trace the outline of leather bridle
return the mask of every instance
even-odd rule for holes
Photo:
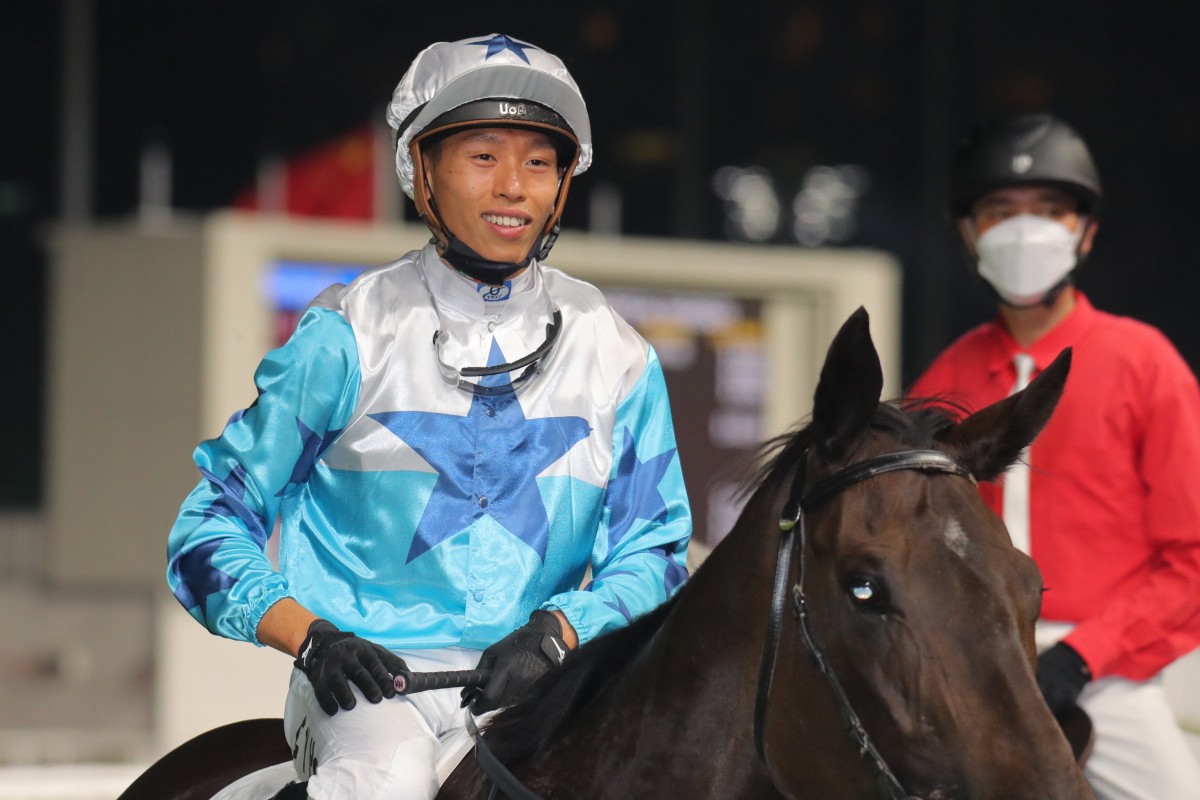
[[[879,788],[889,800],[921,800],[906,792],[870,739],[815,637],[810,622],[804,584],[807,538],[804,513],[813,510],[851,486],[881,474],[904,470],[952,474],[975,481],[969,470],[947,454],[934,450],[908,450],[879,456],[855,463],[836,472],[809,490],[805,490],[806,472],[803,461],[798,469],[789,498],[782,510],[779,525],[781,534],[775,572],[767,635],[758,683],[754,721],[754,741],[760,761],[767,766],[763,741],[763,729],[774,673],[793,549],[799,549],[799,576],[791,591],[801,636],[810,655],[818,669],[827,679],[837,700],[844,724],[857,750],[871,768]],[[800,539],[793,548],[793,539],[798,529]]]
[[[932,450],[910,450],[879,456],[853,464],[835,473],[808,491],[804,490],[805,470],[800,467],[780,519],[781,540],[777,559],[767,636],[758,684],[754,721],[754,739],[759,758],[766,765],[763,743],[763,725],[773,679],[795,532],[799,529],[800,570],[799,581],[791,588],[802,637],[811,656],[828,680],[838,701],[844,723],[859,752],[872,768],[878,785],[889,800],[921,800],[907,794],[871,741],[815,638],[809,620],[807,603],[803,588],[806,540],[804,512],[812,510],[854,484],[885,473],[904,470],[953,474],[975,481],[969,470],[945,453]],[[475,740],[476,761],[481,770],[492,782],[489,800],[505,797],[515,800],[544,800],[519,780],[493,755],[468,714],[468,729]]]

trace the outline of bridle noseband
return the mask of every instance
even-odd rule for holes
[[[801,462],[789,498],[783,508],[779,524],[781,535],[776,565],[767,634],[757,691],[754,722],[754,739],[759,758],[766,766],[763,730],[782,625],[785,598],[795,531],[799,529],[799,577],[792,589],[793,600],[802,638],[810,655],[821,673],[827,678],[837,700],[844,724],[860,755],[867,761],[882,792],[891,800],[920,800],[906,792],[868,736],[818,642],[811,627],[804,587],[806,536],[804,512],[811,511],[853,485],[879,475],[902,470],[947,473],[975,481],[969,470],[947,454],[934,450],[908,450],[879,456],[855,463],[833,474],[809,490],[805,491],[806,470]]]

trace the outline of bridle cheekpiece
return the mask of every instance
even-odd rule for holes
[[[804,513],[815,509],[851,486],[879,475],[902,470],[952,474],[976,481],[968,469],[946,453],[935,450],[908,450],[874,457],[850,465],[834,473],[809,490],[805,491],[806,473],[802,459],[787,501],[782,509],[779,525],[781,534],[775,572],[767,634],[757,691],[754,722],[754,740],[760,761],[766,766],[763,731],[780,636],[795,531],[799,530],[799,576],[791,592],[802,639],[817,668],[827,679],[837,700],[844,724],[859,753],[868,763],[881,790],[889,800],[920,800],[906,792],[870,739],[829,663],[812,630],[804,587],[807,536]]]

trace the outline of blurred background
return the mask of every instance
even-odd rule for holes
[[[381,249],[422,237],[379,149],[384,104],[413,56],[428,43],[502,31],[562,56],[589,102],[596,152],[595,166],[574,184],[565,217],[564,254],[574,232],[646,242],[737,246],[726,273],[758,257],[781,271],[843,256],[873,265],[862,280],[896,281],[890,387],[897,394],[957,335],[991,315],[993,304],[963,262],[943,208],[949,161],[957,142],[976,122],[1016,111],[1053,110],[1083,133],[1099,165],[1106,195],[1097,247],[1078,281],[1098,307],[1150,321],[1170,337],[1194,369],[1200,366],[1200,330],[1193,311],[1200,283],[1191,234],[1200,175],[1200,61],[1194,42],[1200,7],[1188,1],[1130,4],[1033,0],[854,0],[520,3],[271,2],[227,3],[71,0],[0,1],[0,112],[0,240],[6,301],[0,319],[4,356],[0,416],[6,422],[0,486],[0,767],[110,763],[117,773],[162,750],[161,661],[155,653],[171,635],[155,622],[163,588],[120,572],[55,565],[59,522],[72,521],[65,548],[85,536],[90,502],[130,505],[151,487],[109,472],[113,490],[74,498],[54,487],[63,469],[87,470],[103,419],[87,417],[89,384],[60,375],[55,355],[80,335],[80,316],[64,314],[68,297],[88,312],[101,360],[149,374],[122,342],[160,334],[134,327],[103,348],[101,331],[135,324],[138,307],[158,304],[186,328],[194,298],[172,284],[165,295],[105,288],[105,269],[138,249],[105,248],[113,231],[162,242],[205,241],[208,221],[239,208],[311,230],[389,230]],[[729,407],[696,448],[718,458],[772,429],[758,418],[771,374],[761,337],[770,279],[754,295],[683,293],[682,318],[713,314],[726,322],[705,340],[712,351],[699,381]],[[278,263],[365,264],[374,252],[320,246],[275,256]],[[113,402],[133,415],[163,415],[160,390],[128,381]],[[111,544],[121,558],[144,561],[140,542],[151,542],[160,560],[170,512],[158,515],[157,530]],[[54,430],[53,398],[74,386],[78,449]],[[191,484],[186,448],[178,449],[180,492],[147,501],[175,508]],[[191,443],[217,432],[201,422],[173,425],[169,414],[158,423]],[[631,277],[622,309],[635,318],[647,307],[646,288]],[[289,305],[276,293],[270,325],[286,336]],[[660,299],[676,273],[667,268],[649,296]],[[666,352],[675,332],[650,319]],[[207,329],[199,321],[177,340],[189,344]],[[718,487],[689,484],[693,499]],[[728,507],[707,518],[714,530]]]

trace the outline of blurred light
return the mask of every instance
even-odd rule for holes
[[[795,197],[792,206],[794,216],[793,235],[800,244],[813,247],[831,243],[841,243],[847,241],[857,229],[856,213],[858,202],[869,186],[869,176],[865,168],[858,165],[821,166],[812,167],[806,174],[802,187]]]
[[[754,447],[762,441],[762,416],[754,409],[720,408],[712,412],[708,420],[708,434],[712,442],[718,446],[727,449],[745,449]]]
[[[616,149],[619,161],[628,166],[653,167],[671,164],[677,161],[680,148],[678,138],[672,131],[648,128],[630,131],[624,134],[618,141]]]
[[[261,157],[257,168],[256,185],[259,213],[281,215],[287,212],[287,166],[285,160],[276,154],[270,153]]]
[[[367,267],[362,265],[278,260],[264,276],[263,291],[268,302],[273,308],[292,311],[303,311],[317,295],[332,284],[349,284]]]
[[[167,146],[160,142],[151,142],[143,147],[139,160],[139,185],[138,216],[140,224],[149,228],[160,227],[169,223],[172,215],[172,155]]]
[[[730,296],[695,293],[663,294],[614,288],[605,290],[605,295],[609,302],[620,315],[636,328],[664,322],[690,329],[705,335],[736,326],[743,320],[745,315],[739,302]]]
[[[757,242],[768,241],[779,230],[780,204],[771,176],[760,167],[742,168],[727,166],[721,168],[714,174],[713,187],[715,192],[725,203],[725,222],[726,232],[730,239]]]

